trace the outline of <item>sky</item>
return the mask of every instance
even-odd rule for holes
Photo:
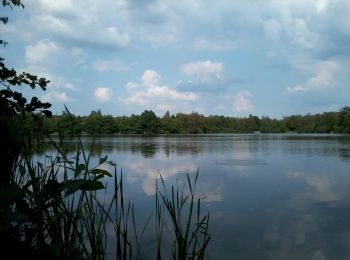
[[[6,66],[47,78],[50,82],[48,89],[44,91],[21,88],[28,97],[35,95],[52,104],[53,114],[61,114],[65,104],[73,114],[88,115],[91,111],[100,109],[103,114],[120,115],[140,114],[145,110],[152,110],[160,117],[168,110],[171,114],[195,112],[206,115],[219,115],[244,117],[250,114],[276,118],[296,114],[311,114],[337,110],[350,104],[350,22],[350,0],[246,0],[242,1],[228,0],[98,0],[22,0],[26,8],[2,9],[9,18],[9,23],[0,27],[1,37],[10,44],[0,49],[0,56],[5,58]]]

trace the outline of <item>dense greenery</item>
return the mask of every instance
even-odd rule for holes
[[[251,115],[245,118],[228,117],[215,115],[211,116],[206,116],[196,113],[187,114],[179,113],[173,116],[167,111],[164,116],[160,118],[152,111],[146,110],[139,115],[123,116],[114,117],[110,115],[103,115],[100,110],[91,112],[88,116],[73,116],[74,124],[72,124],[67,112],[43,120],[43,128],[44,132],[50,134],[57,132],[61,134],[78,134],[83,133],[95,135],[96,134],[192,134],[227,133],[252,133],[256,132],[267,133],[283,133],[287,132],[308,133],[350,133],[350,107],[344,107],[338,112],[327,112],[320,114],[295,115],[286,117],[282,119],[274,119],[264,116],[260,118],[256,116]],[[28,122],[28,131],[33,131],[30,123]]]

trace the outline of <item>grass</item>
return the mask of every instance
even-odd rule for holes
[[[86,151],[80,137],[73,155],[64,150],[63,139],[62,135],[58,142],[50,140],[55,149],[55,155],[45,155],[41,161],[33,157],[33,151],[29,146],[24,149],[14,168],[11,181],[8,189],[0,191],[0,204],[3,214],[0,227],[0,231],[7,234],[13,240],[30,248],[32,253],[44,253],[50,258],[83,259],[107,259],[107,249],[111,242],[106,229],[112,226],[115,239],[114,259],[142,259],[142,239],[154,219],[155,226],[155,246],[154,258],[160,260],[167,254],[164,238],[164,232],[169,226],[175,236],[171,244],[173,259],[204,259],[210,236],[208,230],[209,214],[202,216],[200,199],[195,200],[195,187],[198,180],[198,171],[193,181],[187,173],[186,185],[181,188],[173,186],[168,191],[165,182],[160,173],[156,181],[155,212],[146,219],[141,232],[136,229],[136,211],[132,203],[125,199],[125,194],[122,170],[118,174],[116,165],[112,162],[107,160],[107,156],[101,157],[96,165],[91,167],[92,153]],[[108,201],[106,178],[114,178],[113,196]],[[113,174],[103,169],[105,164],[112,166],[114,170]]]
[[[167,189],[164,180],[160,174],[161,185],[156,184],[157,192],[156,202],[157,230],[157,244],[160,249],[161,246],[162,231],[163,229],[162,220],[164,209],[171,219],[170,223],[175,234],[175,238],[172,244],[172,255],[173,259],[204,259],[206,249],[210,240],[210,236],[208,231],[209,219],[209,212],[207,215],[201,216],[201,203],[199,198],[195,204],[195,188],[198,178],[198,170],[193,181],[187,172],[187,181],[185,184],[188,189],[189,194],[186,194],[184,188],[181,189],[177,186],[171,186],[171,193]],[[160,254],[157,253],[157,258],[160,259]],[[163,210],[161,203],[165,206]]]

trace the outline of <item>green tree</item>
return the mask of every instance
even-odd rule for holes
[[[7,68],[2,57],[0,57],[0,129],[2,129],[2,141],[0,149],[0,164],[2,168],[2,172],[0,176],[0,190],[3,185],[6,186],[10,181],[12,169],[23,147],[24,142],[23,137],[18,134],[22,128],[23,122],[27,115],[30,114],[34,119],[38,120],[39,118],[35,113],[41,113],[48,117],[52,115],[48,108],[50,108],[51,104],[42,102],[36,97],[34,97],[29,101],[19,92],[15,90],[19,86],[27,86],[33,89],[38,87],[45,91],[49,81],[44,78],[40,78],[27,72],[19,73],[16,70]],[[24,7],[20,0],[3,0],[2,2],[3,8],[8,7],[12,8],[17,6]],[[0,17],[0,21],[4,24],[8,23],[8,17]],[[1,39],[0,44],[5,46],[8,44],[5,40]]]
[[[350,133],[350,107],[345,107],[341,109],[339,115],[339,121],[338,128],[340,132],[345,133]]]
[[[0,162],[1,167],[0,180],[0,239],[3,249],[8,250],[8,245],[12,247],[15,242],[15,250],[21,251],[21,239],[29,239],[16,229],[17,223],[21,221],[16,216],[28,217],[22,212],[17,212],[20,207],[28,209],[28,205],[24,198],[24,193],[20,186],[14,181],[16,172],[17,163],[20,155],[28,161],[32,153],[31,146],[31,136],[41,128],[41,114],[50,118],[52,114],[48,109],[52,104],[42,102],[35,96],[28,101],[18,90],[18,86],[25,86],[33,89],[38,88],[45,90],[49,81],[26,72],[18,73],[15,69],[6,67],[4,58],[0,57],[0,127],[1,131]],[[24,7],[20,0],[3,0],[2,3],[3,8],[9,7],[11,8],[19,6]],[[5,25],[8,21],[8,17],[0,17],[0,21]],[[8,44],[4,39],[0,39],[0,44],[4,46]],[[32,176],[35,174],[33,169]],[[6,251],[2,254],[7,255]],[[10,254],[14,253],[7,251]]]
[[[174,116],[171,116],[169,111],[167,111],[161,119],[160,122],[160,133],[165,134],[176,134],[179,132],[179,128],[176,120]]]
[[[145,110],[140,116],[139,121],[140,119],[140,125],[142,130],[142,134],[156,134],[159,132],[160,122],[159,118],[156,115],[152,110]]]
[[[58,117],[57,124],[57,132],[61,135],[67,137],[71,137],[75,135],[77,135],[81,133],[81,124],[80,126],[79,118],[73,114],[66,111],[62,111],[62,113],[60,117]]]
[[[102,115],[101,110],[96,110],[98,111],[91,111],[90,115],[84,118],[83,123],[83,128],[84,132],[86,132],[90,134],[100,134],[100,130],[102,119]]]

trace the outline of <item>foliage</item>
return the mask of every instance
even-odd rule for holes
[[[52,114],[50,110],[51,104],[42,102],[35,96],[29,102],[19,91],[13,90],[23,85],[32,88],[39,88],[45,90],[49,81],[44,78],[39,77],[26,72],[18,73],[16,70],[7,68],[2,57],[0,57],[0,127],[2,130],[2,144],[0,148],[0,164],[3,170],[0,176],[0,189],[7,186],[11,178],[12,169],[20,153],[25,149],[27,144],[31,142],[27,140],[28,135],[24,133],[23,129],[28,129],[28,125],[33,125],[33,121],[25,119],[30,115],[37,123],[39,129],[41,125],[40,114],[50,118]],[[8,7],[12,8],[17,6],[24,7],[20,0],[2,0],[3,7]],[[1,17],[0,19],[5,25],[8,21],[8,17]],[[8,43],[1,39],[0,44],[6,45]],[[42,132],[41,128],[37,131],[37,133]],[[0,208],[1,212],[6,209]]]
[[[108,156],[102,156],[96,166],[90,167],[92,152],[86,153],[79,138],[75,154],[67,153],[60,145],[62,141],[57,142],[51,141],[56,148],[57,155],[45,155],[42,160],[33,159],[31,154],[22,155],[15,167],[13,177],[7,189],[0,192],[0,207],[11,209],[1,216],[0,231],[10,232],[7,243],[7,251],[14,247],[19,248],[27,247],[26,251],[18,251],[10,253],[17,257],[29,256],[35,255],[52,259],[107,259],[107,246],[114,241],[115,253],[115,259],[142,259],[142,237],[152,219],[152,215],[147,219],[140,234],[136,228],[134,207],[130,201],[126,201],[122,172],[118,174],[114,163],[108,160]],[[157,188],[156,202],[157,206],[156,213],[157,255],[160,260],[164,252],[161,245],[162,236],[159,236],[159,226],[163,232],[164,227],[169,225],[173,227],[175,238],[173,245],[173,259],[203,259],[206,248],[210,237],[208,231],[209,215],[202,216],[200,210],[200,200],[194,201],[195,195],[194,191],[198,176],[198,171],[193,182],[187,174],[187,185],[188,191],[172,187],[171,196],[167,193],[164,181],[160,175],[163,189]],[[114,177],[114,192],[111,197],[106,195],[106,178]],[[113,240],[107,238],[111,227],[115,234]],[[107,165],[114,170],[114,175],[105,169]],[[170,216],[170,222],[166,224],[166,216]]]
[[[159,119],[155,114],[153,111],[145,110],[140,116],[139,118],[140,124],[142,130],[142,134],[157,134],[158,132],[159,126],[160,124]]]
[[[326,112],[322,114],[293,115],[279,119],[272,119],[265,116],[259,117],[251,115],[245,118],[240,118],[214,115],[212,116],[206,116],[193,112],[189,114],[179,113],[175,115],[171,115],[168,110],[162,118],[157,117],[153,111],[146,110],[140,115],[135,115],[118,117],[114,117],[110,115],[103,115],[100,110],[96,112],[92,111],[89,116],[76,117],[72,115],[76,119],[75,126],[75,134],[79,133],[100,134],[142,134],[146,135],[165,134],[201,134],[224,133],[253,133],[257,132],[266,133],[283,133],[287,132],[308,133],[350,133],[350,107],[344,107],[338,112]],[[66,123],[66,116],[63,112],[61,116],[55,116],[51,119],[44,120],[43,129],[47,129],[50,134],[70,128]],[[57,125],[62,127],[57,128]]]
[[[29,255],[45,249],[49,257],[66,257],[79,259],[84,256],[92,255],[94,259],[98,259],[105,254],[103,236],[105,231],[100,228],[101,224],[97,220],[102,210],[96,199],[96,191],[105,187],[101,180],[106,176],[112,176],[110,173],[100,168],[102,164],[106,162],[107,157],[101,159],[97,166],[89,168],[90,155],[86,155],[81,145],[77,148],[75,156],[70,159],[55,142],[57,156],[46,156],[44,162],[38,162],[32,158],[31,150],[28,154],[22,154],[16,165],[10,184],[6,189],[1,190],[1,208],[9,209],[1,217],[0,232],[5,232],[12,243],[9,247],[27,245]],[[10,254],[17,254],[21,256],[21,252],[10,252]]]
[[[160,201],[164,204],[166,212],[169,214],[171,220],[170,223],[173,229],[175,236],[172,246],[172,257],[177,260],[196,259],[204,259],[206,249],[210,239],[210,236],[208,231],[209,219],[209,212],[206,216],[201,216],[200,207],[201,203],[199,198],[195,203],[195,188],[198,177],[198,170],[193,182],[187,173],[187,185],[189,192],[187,196],[182,188],[182,190],[177,187],[172,186],[170,195],[168,192],[162,176],[160,174],[161,186],[160,188],[157,181],[156,185],[157,195],[156,201],[157,231],[158,229],[157,237],[160,240],[157,240],[158,248],[157,259],[161,259],[161,240],[163,228],[163,222],[162,207],[159,201],[158,196],[160,197]]]

